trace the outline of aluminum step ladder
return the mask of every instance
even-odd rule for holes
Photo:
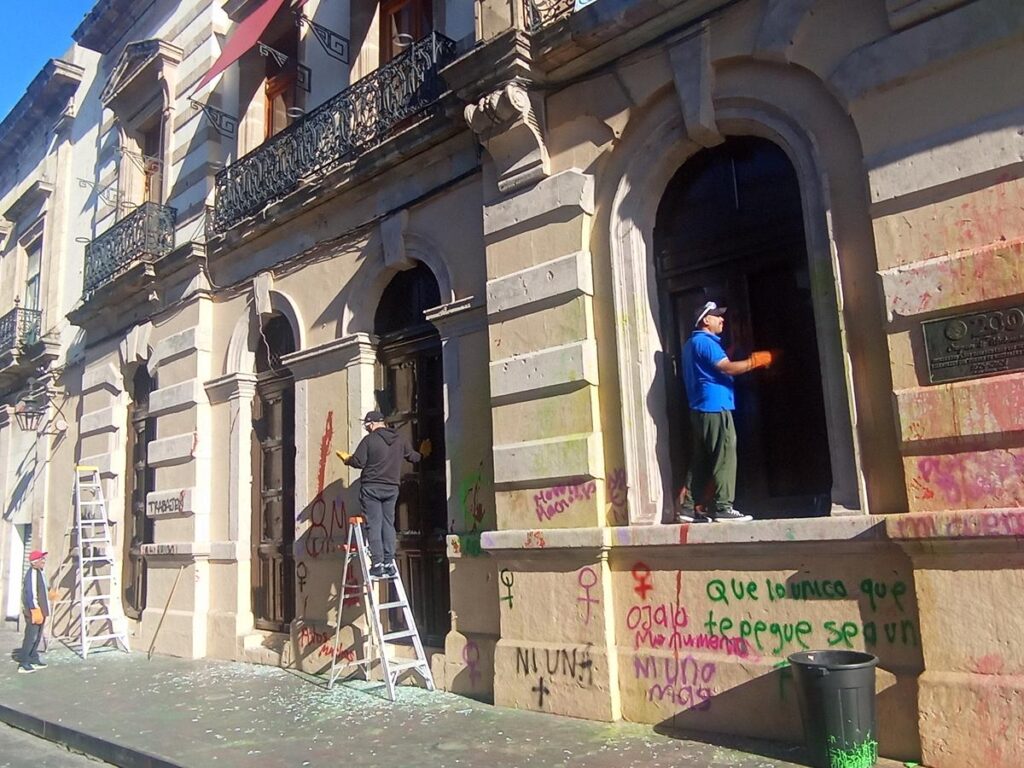
[[[115,641],[125,652],[129,651],[127,620],[122,607],[120,581],[117,570],[106,505],[98,467],[77,465],[75,471],[75,523],[77,535],[77,561],[76,596],[79,606],[80,643],[83,658],[87,657],[90,649]]]
[[[350,667],[362,667],[368,679],[370,666],[376,661],[380,663],[389,699],[395,702],[397,681],[402,674],[410,670],[419,673],[429,691],[435,689],[433,678],[409,604],[404,585],[397,571],[394,576],[374,577],[370,576],[370,556],[363,533],[364,517],[357,515],[348,517],[348,531],[341,585],[338,592],[337,623],[328,688]],[[342,612],[347,599],[358,594],[362,599],[364,611],[369,620],[372,641],[365,657],[337,663],[341,646]],[[411,640],[415,655],[414,659],[392,658],[388,653],[388,644],[398,640]],[[384,632],[382,612],[400,608],[406,629]],[[380,603],[377,586],[381,584],[393,586],[396,599]],[[360,584],[350,584],[349,577],[353,572],[353,561],[357,562],[361,577]]]

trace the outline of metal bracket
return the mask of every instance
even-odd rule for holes
[[[333,58],[345,64],[349,64],[349,40],[343,36],[324,26],[306,16],[302,12],[297,10],[295,14],[297,26],[302,28],[304,24],[309,26],[327,54]]]
[[[257,50],[261,56],[273,58],[279,67],[283,68],[288,61],[289,57],[285,54],[260,41],[257,45]]]
[[[235,136],[237,128],[238,122],[237,118],[209,105],[190,98],[189,100],[193,108],[201,110],[217,131],[223,136],[231,138]]]

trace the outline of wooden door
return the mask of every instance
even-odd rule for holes
[[[146,500],[148,493],[155,489],[155,473],[148,463],[148,444],[156,438],[156,419],[149,416],[149,396],[155,385],[145,365],[140,365],[133,378],[132,399],[129,406],[129,423],[127,452],[129,457],[127,497],[128,505],[124,538],[125,554],[123,573],[123,605],[126,615],[134,619],[140,619],[146,606],[147,582],[147,572],[142,547],[154,541],[154,521],[146,515]]]
[[[735,378],[738,469],[736,506],[760,518],[827,514],[830,507],[831,469],[809,270],[804,242],[802,210],[796,174],[782,150],[766,140],[750,138],[732,138],[719,148],[702,152],[685,165],[670,184],[659,210],[655,237],[656,263],[666,345],[666,378],[671,425],[670,438],[674,486],[681,489],[689,461],[689,423],[681,367],[681,348],[693,330],[696,311],[708,299],[728,308],[722,341],[732,360],[743,359],[756,349],[774,349],[783,352],[779,365]]]
[[[412,611],[424,642],[429,645],[442,646],[450,625],[449,575],[445,544],[447,521],[442,360],[440,339],[435,331],[427,334],[383,343],[380,355],[384,383],[382,407],[388,423],[418,448],[425,438],[431,441],[432,452],[417,465],[405,464],[396,511],[397,547],[396,559],[409,595]]]
[[[295,614],[294,577],[294,389],[291,375],[276,373],[262,376],[258,382],[254,407],[254,432],[257,441],[253,530],[252,535],[252,601],[255,625],[259,629],[282,632],[286,631]]]

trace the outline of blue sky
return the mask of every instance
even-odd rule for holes
[[[30,82],[49,59],[59,57],[72,45],[71,33],[98,0],[36,0],[32,2],[17,0],[0,0],[0,6],[6,11],[0,24],[0,72],[4,73],[0,81],[0,120],[2,120],[21,97]]]

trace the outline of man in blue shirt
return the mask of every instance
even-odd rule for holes
[[[758,368],[771,366],[773,353],[765,351],[755,352],[745,360],[731,362],[721,342],[726,307],[719,307],[713,302],[706,302],[697,314],[694,332],[683,347],[683,376],[689,405],[692,436],[692,455],[678,522],[690,522],[705,517],[713,521],[751,521],[751,516],[742,514],[733,507],[736,484],[736,432],[733,417],[735,408],[734,377]],[[696,504],[702,505],[703,514],[697,511]]]

